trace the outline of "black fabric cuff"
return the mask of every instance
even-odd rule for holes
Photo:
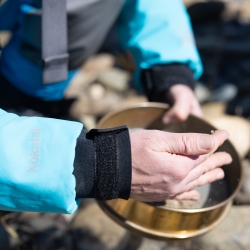
[[[116,198],[128,199],[130,195],[132,173],[131,152],[129,132],[126,126],[101,130],[95,129],[90,130],[88,133],[83,129],[77,140],[75,161],[74,162],[74,171],[73,173],[76,179],[76,198],[95,198],[99,200],[108,200]]]
[[[182,64],[171,64],[167,65],[156,65],[149,69],[146,69],[142,70],[141,75],[141,81],[144,87],[145,93],[150,101],[155,101],[155,96],[165,90],[168,90],[171,86],[180,83],[178,84],[183,84],[188,86],[192,89],[194,89],[195,81],[193,77],[193,72],[186,65]]]

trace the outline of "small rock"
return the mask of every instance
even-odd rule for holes
[[[42,232],[51,228],[57,227],[58,228],[66,229],[68,225],[67,221],[64,219],[63,215],[58,214],[46,213],[42,213],[38,215],[27,221],[27,225],[31,227],[35,232]]]
[[[242,159],[246,156],[249,151],[250,147],[250,124],[248,120],[241,117],[226,115],[222,115],[218,116],[204,116],[204,119],[217,128],[226,130],[229,134],[229,139],[232,144],[233,144],[239,155]]]
[[[224,12],[223,11],[223,16],[222,16],[224,20],[229,20],[236,19],[236,18],[242,23],[249,23],[250,21],[250,5],[249,0],[242,0],[238,1],[230,0],[224,0],[225,3],[226,1],[226,8]]]
[[[100,117],[100,116],[104,115],[122,102],[123,102],[123,98],[118,94],[115,92],[110,90],[106,90],[104,95],[101,99],[97,100],[93,98],[92,97],[88,90],[76,101],[73,104],[70,109],[70,115],[74,118],[79,119],[83,115],[92,115]]]
[[[78,118],[80,122],[82,122],[84,124],[84,128],[88,131],[94,128],[96,128],[96,124],[97,124],[95,116],[91,115],[86,115],[82,114],[84,115],[80,115],[80,117]]]
[[[123,228],[117,224],[106,215],[100,208],[97,203],[93,200],[92,202],[85,205],[84,209],[79,208],[76,216],[71,225],[71,229],[75,234],[75,240],[77,245],[77,249],[106,250],[122,250],[126,246],[128,238],[126,229]]]
[[[101,73],[101,72],[110,68],[114,65],[115,61],[115,59],[111,54],[107,54],[103,53],[102,54],[98,54],[89,58],[83,66],[83,70],[87,72],[94,72],[97,74]]]
[[[104,97],[106,91],[104,87],[100,84],[96,83],[92,84],[91,85],[89,88],[89,92],[91,96],[93,99],[94,100],[99,100]]]
[[[89,58],[79,71],[74,76],[65,92],[65,97],[68,98],[72,98],[81,96],[86,90],[90,84],[94,82],[102,72],[108,69],[113,66],[115,60],[113,56],[108,54],[99,54],[90,58]]]
[[[102,84],[108,88],[118,91],[123,91],[127,90],[128,86],[128,83],[131,77],[129,72],[121,69],[115,68],[111,68],[107,70],[103,72],[102,72],[98,78],[98,82],[102,83]]]
[[[244,172],[243,179],[242,187],[241,187],[234,200],[237,205],[246,204],[250,204],[250,160],[248,159],[246,159],[242,161],[243,171]]]
[[[67,99],[80,97],[81,96],[85,93],[88,86],[96,80],[97,76],[94,72],[86,72],[82,70],[79,70],[75,75],[71,81],[69,85],[65,91],[64,95]]]
[[[244,3],[241,4],[241,8],[239,16],[240,21],[244,23],[250,23],[250,4],[249,0],[244,0]]]
[[[196,83],[195,89],[194,91],[197,98],[200,103],[204,102],[208,100],[209,100],[210,96],[210,92],[208,88],[202,84],[198,83],[197,85]]]
[[[230,101],[236,96],[238,92],[237,87],[233,84],[231,84],[227,83],[229,84],[224,84],[224,85],[216,89],[214,89],[211,93],[211,97],[210,95],[209,101],[214,102],[218,101],[222,102],[226,102]]]
[[[6,46],[10,39],[12,35],[13,34],[9,31],[0,31],[0,44],[2,48],[5,46]]]
[[[224,102],[210,102],[210,103],[202,105],[202,111],[204,115],[204,117],[214,117],[222,115],[225,113],[226,105],[226,103]]]
[[[162,241],[153,240],[145,238],[142,243],[140,247],[139,246],[138,250],[165,250],[166,248],[166,243]]]

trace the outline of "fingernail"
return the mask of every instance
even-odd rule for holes
[[[216,180],[222,179],[224,176],[224,172],[220,172],[216,177]]]
[[[230,155],[230,158],[229,156],[225,162],[225,164],[230,164],[232,161],[232,157]]]
[[[210,135],[203,135],[199,137],[199,141],[198,142],[200,148],[203,149],[207,150],[212,148],[212,141]]]

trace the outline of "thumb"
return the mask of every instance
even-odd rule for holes
[[[181,134],[170,133],[168,137],[165,150],[170,153],[185,155],[190,156],[195,156],[209,153],[212,151],[217,149],[217,147],[221,145],[228,137],[228,133],[226,131],[220,130],[222,131],[216,131],[214,134],[210,135],[206,134],[190,133],[179,133]]]
[[[191,111],[191,102],[190,97],[181,92],[178,94],[173,93],[174,104],[169,111],[167,111],[163,117],[163,123],[167,124],[172,122],[179,121],[185,121],[189,115]]]
[[[175,97],[175,102],[171,110],[171,112],[177,119],[181,121],[185,121],[188,117],[191,111],[191,102],[190,97],[183,94],[180,94]]]

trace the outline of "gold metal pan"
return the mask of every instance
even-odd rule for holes
[[[234,197],[240,187],[242,180],[242,167],[237,152],[228,140],[216,151],[224,151],[229,153],[233,157],[233,162],[223,168],[225,172],[225,179],[212,183],[202,187],[200,201],[196,203],[190,203],[188,208],[183,207],[183,204],[175,204],[175,206],[168,200],[161,203],[147,203],[141,202],[131,199],[127,201],[119,199],[98,203],[105,213],[122,226],[142,236],[146,236],[151,238],[164,240],[171,239],[183,239],[197,236],[210,230],[220,223],[227,215],[232,203]],[[97,128],[107,128],[126,124],[130,129],[137,128],[155,129],[179,133],[192,132],[210,134],[214,127],[201,119],[191,116],[184,122],[172,124],[166,126],[161,121],[162,115],[168,110],[168,105],[159,103],[138,103],[130,105],[126,105],[111,112],[101,119]]]

